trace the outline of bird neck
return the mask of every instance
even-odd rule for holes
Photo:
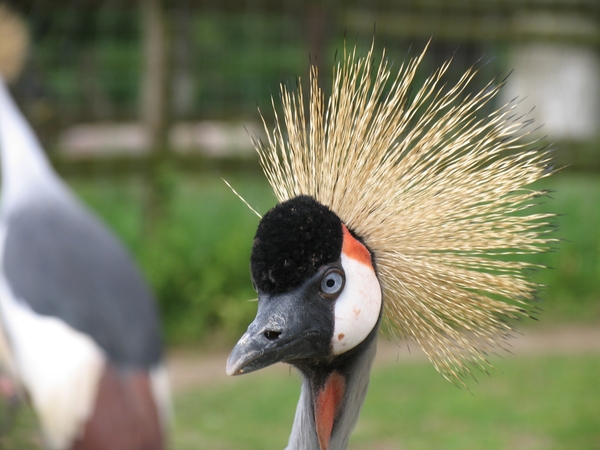
[[[350,354],[340,356],[330,363],[322,365],[297,365],[303,376],[301,393],[287,450],[342,450],[346,449],[350,435],[357,421],[366,396],[373,361],[376,353],[377,326],[369,337]]]
[[[60,183],[48,161],[33,131],[13,100],[4,81],[0,79],[0,147],[2,159],[2,207],[4,211],[11,210],[21,203],[30,193],[35,186],[37,192],[48,193],[53,192],[56,188],[60,189]]]

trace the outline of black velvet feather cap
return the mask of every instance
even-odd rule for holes
[[[339,260],[342,251],[343,239],[342,223],[339,217],[326,206],[318,202],[312,196],[298,196],[277,205],[266,213],[259,224],[254,240],[251,256],[251,274],[257,289],[268,294],[278,294],[292,290],[314,274],[323,266]]]

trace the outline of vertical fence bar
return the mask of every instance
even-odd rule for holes
[[[164,173],[169,161],[168,133],[169,127],[169,83],[170,73],[168,61],[169,47],[169,34],[168,19],[164,0],[140,0],[141,28],[143,36],[144,66],[142,73],[141,106],[140,116],[148,137],[148,146],[150,154],[149,163],[146,169],[147,196],[145,226],[146,232],[152,232],[160,218],[164,217],[168,193],[168,188]]]

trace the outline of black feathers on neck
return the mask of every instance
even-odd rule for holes
[[[266,213],[259,225],[254,240],[251,257],[251,271],[253,280],[259,290],[269,294],[276,294],[286,292],[298,286],[317,271],[323,265],[337,261],[340,257],[343,240],[341,221],[335,213],[309,196],[299,196],[279,204]]]

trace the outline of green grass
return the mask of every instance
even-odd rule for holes
[[[10,411],[4,398],[0,396],[0,449],[5,450],[32,450],[41,448],[41,436],[38,430],[37,420],[31,409],[26,405],[22,404],[13,412]]]
[[[470,383],[470,392],[459,389],[444,381],[429,364],[397,364],[373,374],[370,392],[351,444],[350,449],[449,449],[600,450],[600,355],[511,358],[496,363],[501,373],[480,377],[480,384]],[[258,218],[245,207],[215,174],[181,177],[174,182],[166,217],[153,234],[145,234],[142,206],[145,193],[139,180],[95,179],[71,183],[89,204],[113,227],[134,253],[158,295],[165,319],[165,327],[169,341],[191,343],[204,339],[205,344],[228,345],[252,319],[256,305],[245,301],[254,295],[249,278],[248,257]],[[177,421],[173,437],[173,449],[282,449],[286,444],[301,384],[297,376],[288,377],[257,373],[181,395],[175,399]],[[539,272],[536,279],[549,285],[544,295],[542,325],[570,322],[600,322],[600,179],[595,176],[564,173],[547,180],[543,185],[556,191],[541,208],[562,213],[557,237],[563,239],[558,252],[543,254],[540,260],[555,269]],[[276,202],[263,179],[250,176],[226,177],[262,214]],[[8,439],[0,440],[0,448],[29,450],[35,448],[34,417],[26,410]]]
[[[507,359],[496,364],[503,373],[493,373],[491,377],[480,376],[480,384],[471,385],[471,393],[444,384],[428,366],[411,368],[394,367],[374,374],[369,400],[365,407],[362,424],[357,431],[354,442],[366,444],[380,440],[403,444],[401,448],[414,449],[514,449],[518,448],[543,449],[600,449],[600,391],[597,380],[600,375],[600,357],[557,356],[526,359]]]
[[[83,181],[75,180],[71,183],[83,197],[116,231],[132,250],[157,294],[163,315],[167,339],[172,343],[194,343],[210,337],[210,343],[235,340],[251,320],[255,311],[255,304],[245,301],[255,297],[249,274],[249,256],[253,237],[259,219],[238,199],[216,173],[193,176],[172,174],[169,183],[170,200],[163,219],[151,234],[147,233],[142,206],[146,195],[140,180],[132,179],[119,180],[102,178]],[[544,198],[539,210],[563,214],[558,218],[559,230],[553,235],[561,240],[556,251],[536,256],[535,261],[553,267],[535,274],[535,280],[548,286],[541,294],[541,324],[572,322],[600,323],[600,178],[593,175],[561,173],[541,182],[539,187],[552,190],[551,198]],[[238,191],[263,214],[276,203],[264,178],[256,175],[226,177]]]
[[[478,383],[471,382],[469,391],[455,387],[441,378],[429,363],[397,363],[374,371],[368,396],[348,449],[459,450],[600,450],[600,355],[573,355],[568,356],[509,357],[496,363],[492,376],[481,375]],[[176,422],[172,435],[172,450],[264,450],[285,448],[290,430],[300,389],[299,376],[257,373],[232,379],[178,395],[175,399]],[[19,418],[20,423],[7,438],[0,441],[1,448],[27,450],[38,448],[32,443],[36,435],[31,411],[25,410]]]
[[[429,364],[396,364],[373,372],[370,390],[357,427],[351,440],[350,449],[401,449],[405,450],[460,449],[596,450],[600,448],[600,356],[547,356],[524,359],[509,358],[496,364],[502,373],[495,371],[491,377],[481,376],[478,384],[470,382],[470,391],[458,389],[441,378]],[[220,387],[196,391],[177,397],[177,421],[174,437],[174,448],[178,450],[207,449],[284,449],[290,431],[300,386],[298,377],[257,374]]]
[[[166,336],[171,343],[193,343],[210,336],[210,342],[219,342],[215,335],[230,342],[236,339],[255,313],[255,304],[246,301],[257,297],[250,282],[249,269],[250,249],[259,218],[236,197],[217,174],[201,174],[196,176],[179,177],[170,182],[170,200],[166,207],[164,217],[148,231],[143,209],[146,193],[140,180],[108,180],[103,178],[83,181],[78,179],[72,184],[84,199],[117,233],[132,251],[152,286],[160,304]],[[263,213],[276,203],[265,181],[252,176],[227,176],[228,180],[236,190],[242,193],[249,203]]]
[[[558,221],[559,229],[554,235],[562,240],[557,246],[557,251],[543,255],[537,260],[553,268],[539,272],[535,279],[548,286],[542,296],[545,302],[541,305],[547,312],[541,316],[542,320],[558,322],[598,322],[600,318],[600,177],[594,174],[560,173],[544,181],[543,186],[553,191],[540,209],[560,214]]]

